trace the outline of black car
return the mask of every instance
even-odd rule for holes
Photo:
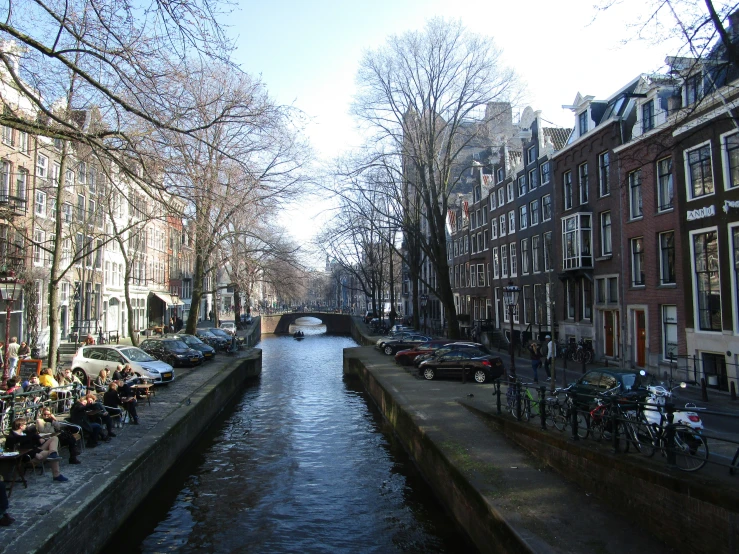
[[[639,372],[623,370],[616,368],[600,368],[588,371],[576,382],[572,386],[571,391],[575,393],[576,402],[581,405],[591,405],[597,395],[609,392],[615,392],[619,394],[632,394],[636,396],[644,396],[647,391],[643,388],[642,377]]]
[[[178,334],[167,335],[167,338],[179,339],[192,349],[201,352],[205,360],[209,360],[214,358],[216,354],[216,350],[204,342],[196,336],[182,333],[176,333]]]
[[[173,366],[192,366],[199,365],[203,360],[203,356],[200,352],[189,347],[186,343],[181,340],[172,338],[150,338],[140,343],[139,348],[152,356],[168,363]]]
[[[199,328],[196,331],[196,336],[210,346],[217,350],[221,350],[227,348],[228,344],[230,344],[230,338],[228,341],[218,336],[205,329]]]
[[[453,350],[458,350],[463,349],[473,351],[477,356],[492,355],[492,352],[486,347],[480,343],[468,342],[463,342],[452,342],[447,344],[442,347],[435,350],[435,351],[417,356],[414,360],[414,365],[419,366],[421,362],[425,361],[434,357],[443,355]]]
[[[504,366],[500,357],[485,354],[481,355],[472,349],[460,349],[449,351],[442,355],[438,355],[421,363],[419,367],[420,375],[429,380],[439,377],[449,377],[461,379],[464,372],[466,378],[481,383],[501,377],[504,373]]]
[[[420,335],[406,335],[401,338],[395,339],[390,339],[383,342],[382,351],[387,355],[393,355],[398,351],[407,349],[430,341],[431,337]]]

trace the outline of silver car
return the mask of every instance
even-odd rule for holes
[[[126,345],[93,345],[91,346],[82,346],[72,360],[72,370],[82,382],[86,383],[88,378],[93,379],[97,377],[101,369],[108,368],[112,374],[118,365],[129,364],[135,373],[150,380],[155,384],[169,383],[175,379],[175,372],[171,365],[156,359],[137,347]]]

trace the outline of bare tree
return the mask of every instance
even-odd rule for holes
[[[459,166],[465,149],[480,140],[488,139],[490,124],[507,114],[508,102],[518,94],[514,72],[501,66],[499,53],[491,39],[471,34],[460,23],[434,19],[421,31],[390,37],[384,47],[366,53],[361,62],[358,77],[359,91],[353,106],[354,113],[366,126],[373,142],[382,146],[381,151],[402,158],[403,185],[408,187],[402,202],[410,207],[417,204],[420,216],[418,237],[423,255],[431,261],[437,273],[433,291],[443,304],[451,338],[458,336],[458,322],[448,273],[446,225],[448,201],[461,175]]]

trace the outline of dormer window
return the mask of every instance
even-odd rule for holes
[[[650,100],[642,105],[642,131],[646,132],[654,128],[654,100]]]
[[[588,130],[588,112],[584,111],[578,115],[578,127],[580,136],[584,135]]]
[[[536,158],[536,148],[537,147],[533,146],[527,150],[527,163],[530,164],[534,162],[535,162]]]
[[[504,168],[500,167],[502,168],[498,168],[496,175],[497,177],[497,182],[499,183],[503,181],[505,175]]]
[[[701,77],[702,77],[701,73],[697,73],[690,76],[685,80],[685,100],[687,106],[694,103],[701,99],[702,94]]]

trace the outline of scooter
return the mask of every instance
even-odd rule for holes
[[[686,388],[687,384],[682,382],[677,386],[669,389],[661,385],[653,385],[645,387],[649,393],[645,400],[646,405],[643,411],[646,420],[651,424],[659,426],[664,418],[666,418],[664,407],[667,402],[673,395],[674,390],[680,388]],[[693,410],[700,409],[691,403],[687,403],[684,409],[675,409],[672,423],[687,426],[696,431],[702,431],[704,427],[700,416]]]

